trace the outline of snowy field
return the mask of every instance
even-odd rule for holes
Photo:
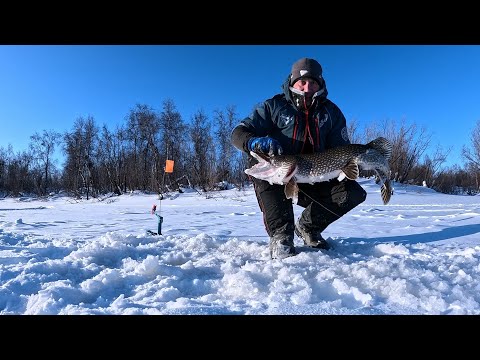
[[[395,192],[388,206],[382,204],[379,186],[369,179],[359,179],[368,194],[366,201],[326,229],[323,236],[334,246],[333,250],[320,252],[304,247],[299,239],[294,238],[299,255],[282,260],[269,260],[268,239],[252,187],[240,191],[235,189],[201,194],[195,191],[171,194],[160,202],[157,195],[136,193],[103,199],[77,200],[62,196],[41,200],[26,198],[0,199],[0,314],[167,314],[238,315],[298,314],[480,314],[480,197],[443,195],[426,188],[394,184]],[[162,235],[152,237],[146,230],[157,231],[157,217],[150,212],[154,203],[163,217]],[[295,207],[297,217],[303,208]]]

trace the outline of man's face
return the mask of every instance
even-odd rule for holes
[[[320,86],[317,81],[311,78],[309,78],[305,77],[298,80],[293,84],[293,88],[304,92],[306,98],[311,98],[315,92],[319,91],[320,90]]]

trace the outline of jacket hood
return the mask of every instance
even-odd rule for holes
[[[286,98],[286,100],[294,105],[294,102],[290,88],[290,75],[288,75],[281,87]],[[322,78],[322,83],[320,84],[320,88],[316,96],[316,102],[320,103],[324,101],[327,97],[328,93],[326,86],[325,80]]]

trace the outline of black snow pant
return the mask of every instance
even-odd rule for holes
[[[299,184],[298,205],[305,208],[302,213],[299,219],[299,223],[304,227],[314,232],[322,232],[333,222],[366,200],[366,192],[356,181],[345,179],[340,182],[336,179],[332,180],[313,184]],[[286,198],[284,191],[285,186],[276,184],[272,185],[265,181],[253,178],[255,191],[260,208],[263,213],[264,224],[269,237],[277,233],[282,233],[293,235],[295,226],[294,214],[292,200]]]

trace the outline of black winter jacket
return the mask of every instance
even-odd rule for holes
[[[233,129],[231,136],[231,143],[238,149],[248,154],[247,143],[250,138],[268,136],[280,141],[284,155],[312,152],[321,152],[327,149],[350,143],[347,132],[345,117],[339,108],[331,101],[326,98],[328,94],[324,80],[320,90],[321,95],[316,97],[311,107],[304,111],[299,111],[294,104],[289,87],[289,77],[282,86],[283,92],[265,101]],[[249,155],[249,164],[257,162]]]

